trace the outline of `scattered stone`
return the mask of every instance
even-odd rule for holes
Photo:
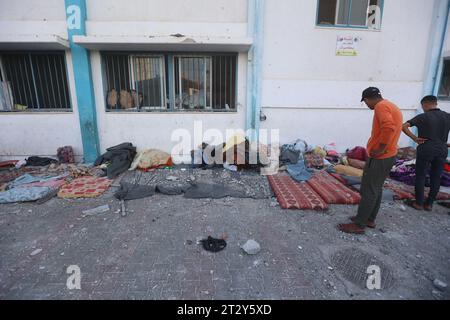
[[[381,233],[385,233],[388,232],[384,229],[380,228],[379,230]]]
[[[330,271],[334,270],[334,268],[330,266],[328,266],[328,268]]]
[[[34,250],[31,254],[30,252],[30,256],[34,256],[38,254],[43,250],[41,249],[38,249]]]
[[[84,210],[81,212],[86,216],[90,216],[106,212],[110,210],[110,209],[109,205],[103,205],[92,209]]]
[[[192,245],[193,241],[192,243],[192,240],[186,240],[186,244],[188,245]]]
[[[61,256],[65,256],[63,255],[66,253],[62,252],[60,254]]]
[[[279,205],[278,202],[273,201],[270,203],[270,207],[277,207]]]
[[[178,179],[178,177],[174,176],[168,176],[167,175],[166,180],[171,181],[177,181]]]
[[[442,280],[436,279],[433,281],[433,285],[438,289],[442,291],[444,291],[447,287],[447,283],[443,282]]]
[[[70,227],[69,228],[71,229],[75,226],[72,224],[68,226]]]
[[[298,249],[301,250],[303,249],[302,246],[298,246]]]
[[[400,208],[401,211],[405,212],[406,211],[406,207],[403,205],[401,205]]]
[[[437,297],[440,298],[441,296],[441,292],[437,290],[432,290],[432,295]]]
[[[257,254],[261,249],[259,243],[252,239],[250,239],[241,247],[247,254],[252,255]]]

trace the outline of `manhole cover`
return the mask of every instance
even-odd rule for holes
[[[332,255],[331,260],[332,264],[337,271],[347,280],[362,288],[367,288],[367,280],[370,275],[367,269],[371,266],[378,266],[380,271],[381,279],[381,289],[390,289],[394,284],[395,280],[392,271],[381,261],[373,256],[360,250],[352,248],[339,251]]]

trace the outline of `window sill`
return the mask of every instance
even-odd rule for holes
[[[375,32],[379,32],[383,31],[380,29],[376,29],[365,27],[361,27],[353,26],[355,27],[349,26],[343,26],[329,25],[331,26],[323,25],[317,25],[316,24],[315,29],[330,30],[342,30],[361,31]]]
[[[23,111],[0,111],[0,114],[2,115],[11,114],[9,115],[28,114],[70,114],[74,113],[72,109],[69,110],[63,110],[53,111],[43,110]]]
[[[111,110],[105,110],[106,114],[161,114],[214,114],[235,114],[239,112],[236,110],[159,110],[143,111]]]

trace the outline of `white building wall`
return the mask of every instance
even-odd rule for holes
[[[87,36],[169,36],[175,34],[182,34],[186,36],[215,37],[247,37],[247,2],[240,0],[195,0],[189,1],[177,0],[159,1],[131,0],[127,1],[117,0],[87,0],[88,15],[87,28]],[[245,129],[246,79],[247,54],[241,53],[238,58],[238,78],[237,85],[238,103],[237,112],[224,113],[163,112],[140,113],[132,112],[105,112],[105,96],[102,81],[101,56],[100,52],[94,50],[91,54],[91,61],[96,102],[100,144],[102,152],[109,147],[125,141],[131,142],[141,150],[149,148],[156,148],[169,152],[179,142],[171,140],[173,131],[180,128],[187,130],[193,138],[194,132],[194,122],[202,121],[203,131],[210,129],[218,129],[225,139],[226,129]],[[196,146],[192,144],[186,155]],[[129,50],[134,51],[131,46]]]
[[[341,150],[357,145],[365,145],[370,132],[373,113],[360,103],[361,91],[368,86],[379,86],[386,97],[402,108],[405,120],[414,116],[422,94],[428,43],[433,6],[432,1],[414,0],[385,1],[382,27],[381,31],[334,28],[321,28],[316,26],[317,0],[266,0],[262,102],[267,121],[261,123],[261,128],[280,129],[281,142],[290,142],[301,137],[314,144],[337,143]],[[178,33],[188,36],[213,37],[247,37],[247,0],[87,0],[87,36],[168,36]],[[131,141],[140,149],[156,147],[169,152],[175,143],[171,141],[172,130],[183,127],[193,133],[194,120],[202,120],[204,129],[218,128],[223,134],[227,128],[245,128],[247,54],[239,54],[238,87],[238,109],[236,113],[122,113],[106,112],[102,80],[101,60],[99,51],[92,51],[91,58],[101,150],[124,141]],[[71,59],[68,52],[67,57],[73,112],[67,113],[28,113],[0,114],[0,158],[17,158],[28,155],[55,155],[57,146],[72,145],[77,155],[82,155],[82,148]],[[67,39],[63,0],[21,0],[17,1],[0,1],[0,34],[26,35],[33,34],[55,34]],[[359,57],[339,57],[335,55],[336,39],[338,35],[352,35],[360,37]],[[409,144],[408,138],[402,136],[401,145]],[[447,41],[447,52],[450,45]]]
[[[0,160],[5,159],[23,159],[30,155],[51,156],[55,156],[59,147],[68,145],[73,147],[77,160],[82,158],[83,152],[78,115],[78,109],[75,91],[73,70],[71,56],[69,50],[66,55],[69,84],[69,89],[73,112],[6,112],[0,113]]]
[[[22,159],[31,155],[55,156],[58,147],[69,145],[73,146],[77,158],[81,158],[83,152],[80,131],[71,57],[70,51],[66,51],[66,57],[71,99],[73,112],[28,112],[0,113],[0,159]],[[41,1],[37,0],[21,0],[19,1],[0,1],[0,35],[13,35],[19,37],[33,35],[37,36],[46,35],[57,35],[67,40],[67,31],[65,21],[65,12],[64,1],[56,0]]]
[[[365,145],[370,134],[372,112],[360,103],[361,91],[369,86],[378,86],[386,98],[394,102],[402,109],[405,120],[414,116],[422,94],[428,42],[433,6],[432,1],[412,0],[385,1],[381,31],[376,31],[345,28],[322,28],[316,26],[317,1],[273,0],[266,0],[263,88],[263,110],[268,120],[262,123],[263,128],[280,128],[281,142],[289,142],[298,138],[303,138],[314,144],[326,144],[335,141],[342,150],[357,145]],[[337,35],[342,36],[352,35],[361,38],[358,57],[340,57],[335,55]],[[402,136],[401,145],[409,144],[408,138]]]
[[[99,131],[100,145],[102,151],[111,146],[124,142],[132,142],[140,150],[152,148],[160,149],[169,153],[179,140],[172,141],[172,133],[177,129],[186,129],[193,139],[194,135],[194,123],[200,120],[204,132],[210,129],[215,129],[219,130],[225,139],[227,129],[245,129],[245,110],[244,108],[246,96],[245,92],[246,74],[246,54],[240,54],[238,58],[238,83],[237,112],[228,113],[212,112],[207,113],[189,112],[106,112],[105,99],[103,91],[101,64],[101,56],[99,52],[91,52],[91,61],[97,111],[97,119]],[[192,143],[189,149],[183,154],[190,155],[190,151],[195,147]]]

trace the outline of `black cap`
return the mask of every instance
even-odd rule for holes
[[[369,87],[363,91],[362,96],[361,102],[364,101],[365,98],[382,98],[381,93],[379,89],[375,87]]]

